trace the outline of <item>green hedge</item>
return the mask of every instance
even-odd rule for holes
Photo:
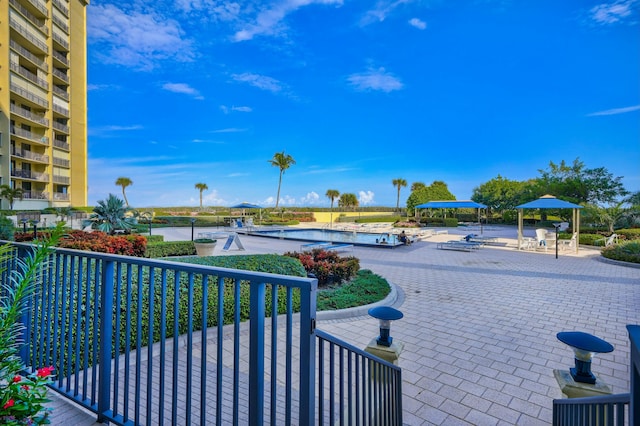
[[[191,256],[196,254],[195,244],[191,241],[173,241],[167,242],[161,241],[163,242],[149,242],[146,248],[145,257],[152,258],[158,258],[176,256]]]
[[[142,235],[147,239],[147,243],[153,243],[164,242],[164,236],[162,235]]]
[[[387,280],[369,270],[360,270],[352,281],[337,287],[318,290],[317,295],[317,311],[344,309],[374,303],[384,299],[390,292],[390,287]]]
[[[456,218],[445,218],[444,221],[444,226],[447,227],[457,227],[458,225],[458,219]]]
[[[608,247],[602,249],[602,255],[606,258],[622,261],[634,263],[640,263],[640,241],[632,241],[619,244],[615,244]]]
[[[358,218],[354,221],[357,223],[385,223],[389,222],[393,223],[407,219],[401,216],[392,216],[386,215],[388,216],[370,216]]]
[[[622,237],[627,240],[636,240],[640,239],[640,228],[632,228],[630,229],[620,229],[615,231],[616,234]]]

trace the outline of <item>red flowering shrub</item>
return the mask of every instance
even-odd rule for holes
[[[76,230],[70,232],[63,237],[58,245],[59,247],[123,255],[139,257],[143,257],[146,249],[146,238],[139,235],[112,236],[100,231],[87,232]]]
[[[360,269],[359,260],[353,256],[341,257],[335,252],[321,249],[314,249],[311,251],[306,251],[301,253],[295,252],[288,252],[283,255],[287,256],[297,258],[305,269],[307,273],[314,274],[318,280],[318,286],[321,287],[333,283],[339,283],[349,280],[355,276]]]

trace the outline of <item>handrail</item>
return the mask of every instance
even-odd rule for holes
[[[630,393],[588,397],[580,398],[558,399],[553,399],[553,426],[584,426],[609,425],[624,426],[628,424],[625,418],[626,407],[630,404]]]
[[[50,103],[45,99],[39,96],[32,93],[31,92],[20,87],[14,83],[10,83],[10,90],[16,93],[24,98],[37,104],[43,107],[48,108]]]
[[[46,71],[48,70],[46,62],[39,58],[28,50],[21,46],[14,40],[10,40],[10,47],[16,51],[24,57],[42,69]]]
[[[16,19],[12,16],[10,16],[10,26],[16,29],[19,33],[33,44],[39,48],[46,53],[48,53],[48,46],[42,41],[38,39],[26,28]]]

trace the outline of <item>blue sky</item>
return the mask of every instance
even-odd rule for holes
[[[193,185],[203,181],[210,189],[203,194],[206,206],[227,206],[246,201],[266,206],[275,206],[279,170],[268,162],[276,152],[284,151],[297,161],[283,176],[280,206],[328,206],[327,189],[356,194],[362,206],[395,206],[397,193],[391,180],[403,177],[408,183],[444,180],[457,199],[468,199],[477,186],[499,175],[516,181],[535,177],[552,162],[571,161],[578,157],[588,168],[605,167],[632,191],[640,191],[640,0],[597,1],[517,0],[425,1],[413,0],[328,0],[234,1],[200,0],[114,1],[92,0],[87,8],[88,58],[89,205],[121,190],[114,184],[119,175],[133,179],[126,196],[134,207],[199,205],[199,193]],[[401,205],[410,194],[408,186],[401,191]]]

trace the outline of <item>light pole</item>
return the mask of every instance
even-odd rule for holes
[[[191,241],[194,241],[194,226],[196,219],[194,218],[192,218],[190,219],[191,223]]]

